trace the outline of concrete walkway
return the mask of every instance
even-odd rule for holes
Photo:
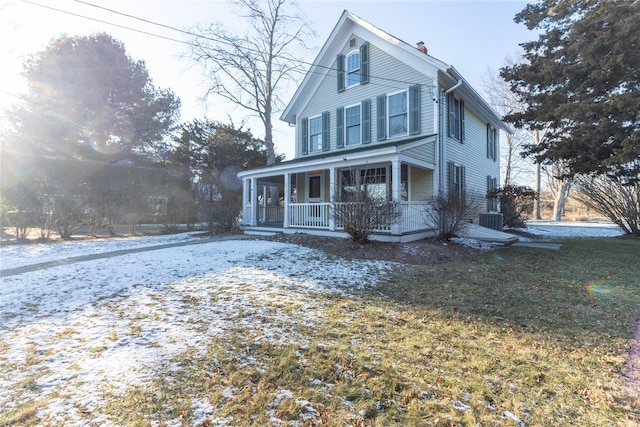
[[[254,239],[256,237],[242,234],[235,235],[213,236],[213,237],[183,241],[158,245],[119,250],[101,253],[64,258],[62,259],[34,264],[11,269],[0,270],[0,277],[6,277],[48,268],[63,265],[119,256],[136,253],[157,250],[174,247],[204,244],[221,241],[247,239]]]
[[[517,236],[507,233],[474,224],[468,224],[465,229],[461,234],[461,237],[497,244],[508,245],[515,243],[520,239]]]
[[[542,242],[517,242],[512,245],[512,246],[517,247],[522,247],[537,248],[555,250],[559,250],[562,246],[563,245],[558,243]]]

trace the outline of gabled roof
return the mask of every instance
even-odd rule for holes
[[[484,114],[493,126],[511,133],[512,131],[502,122],[497,114],[453,67],[419,50],[414,46],[390,34],[345,9],[334,28],[281,116],[281,120],[292,124],[296,123],[296,113],[302,110],[328,74],[337,74],[334,65],[337,54],[341,51],[351,36],[355,35],[367,41],[391,55],[398,60],[427,75],[434,77],[438,75],[438,81],[446,87],[453,87],[458,81],[462,82],[458,90],[465,95],[465,101],[471,101],[469,106]]]

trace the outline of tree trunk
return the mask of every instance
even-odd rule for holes
[[[553,220],[557,222],[562,221],[562,214],[564,210],[564,206],[570,190],[571,184],[571,180],[566,179],[562,181],[554,203]]]

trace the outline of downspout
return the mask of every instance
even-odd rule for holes
[[[439,118],[438,147],[439,147],[438,154],[438,163],[439,171],[438,175],[439,191],[440,195],[445,194],[445,185],[444,185],[446,158],[445,127],[445,119],[444,121],[446,99],[447,95],[462,85],[463,81],[461,77],[459,77],[457,83],[447,90],[442,89],[440,93],[439,108],[438,107],[439,114]],[[450,68],[448,72],[452,74],[456,71]]]

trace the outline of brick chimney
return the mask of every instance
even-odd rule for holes
[[[428,51],[423,41],[419,41],[421,42],[416,43],[417,47],[417,49],[421,51],[422,53],[427,54],[428,52]]]

